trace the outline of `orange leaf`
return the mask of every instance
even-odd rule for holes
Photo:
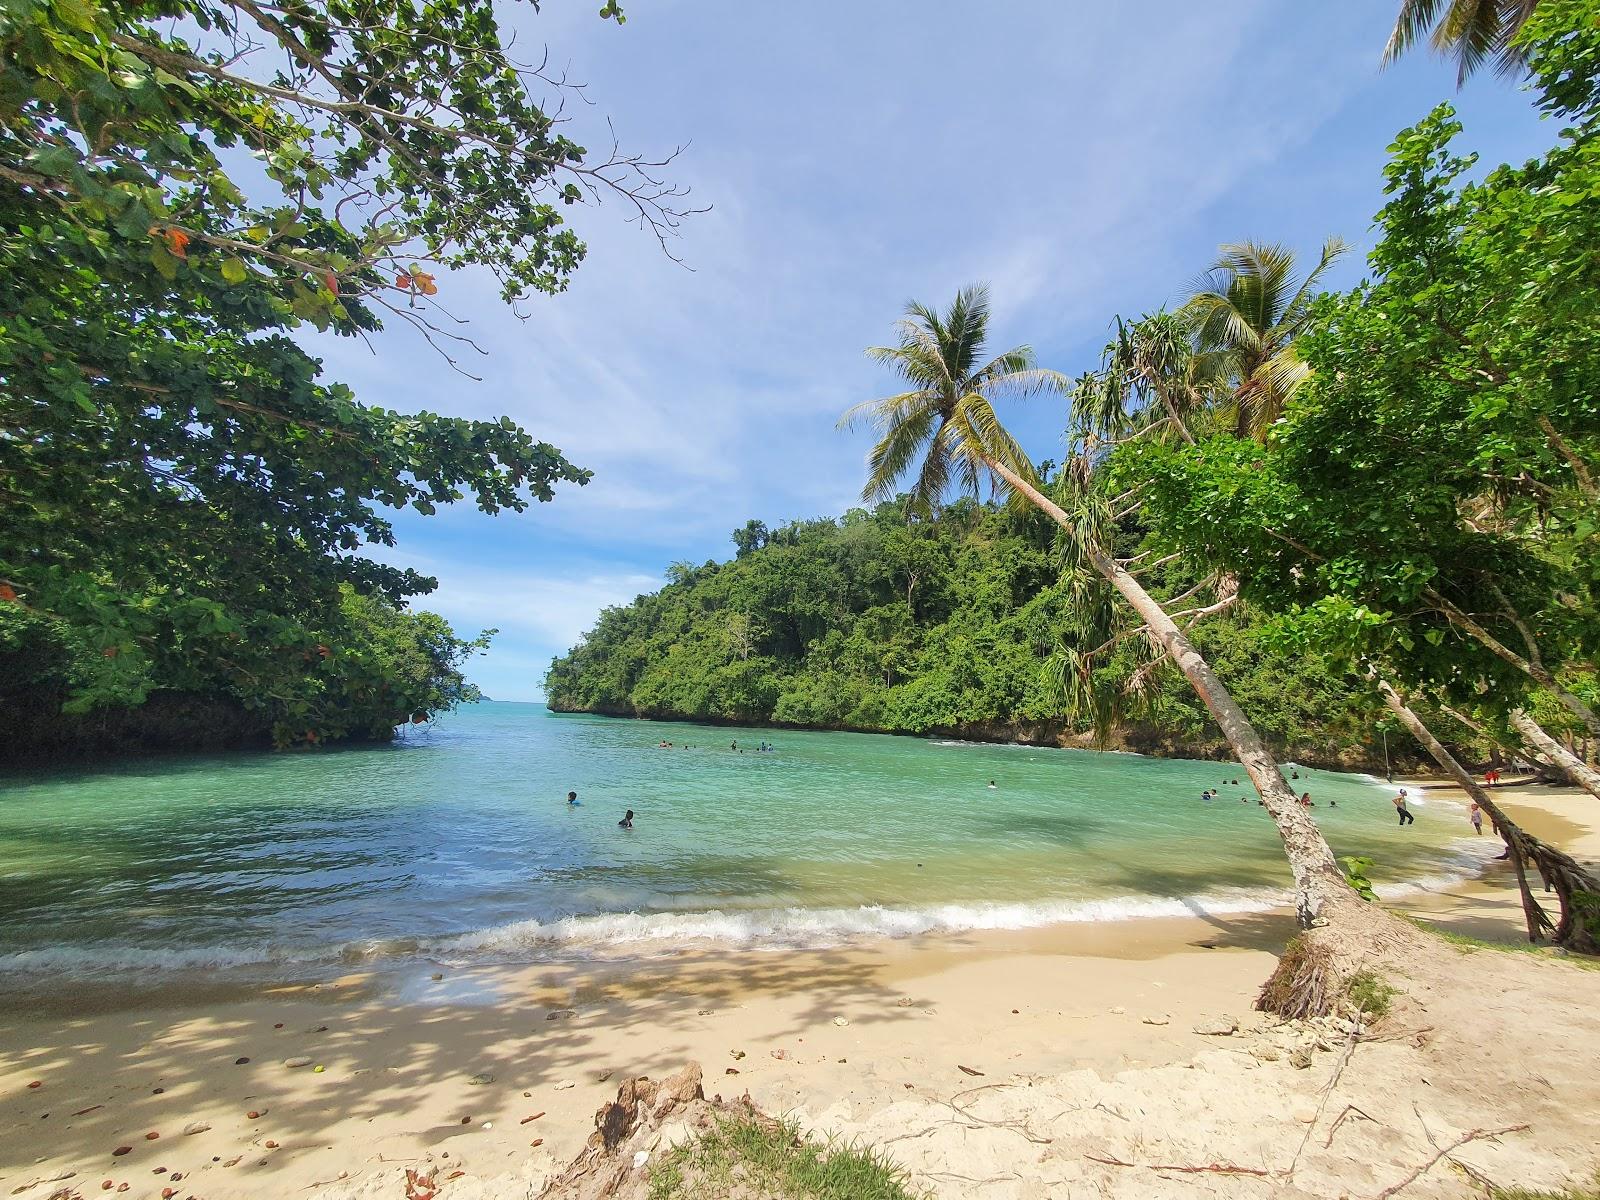
[[[17,600],[17,593],[10,585],[4,584],[0,584],[0,600],[13,602]]]
[[[113,646],[105,648],[102,652],[102,656],[107,659],[115,658],[119,652],[117,647]]]
[[[180,258],[186,258],[186,248],[191,239],[189,234],[180,229],[169,227],[162,234],[169,251],[173,256]]]
[[[430,296],[435,295],[438,290],[432,274],[425,272],[418,271],[413,273],[413,278],[418,289],[422,294]]]
[[[402,272],[396,275],[395,284],[396,288],[402,290],[410,290],[413,285],[413,281],[412,276],[408,273]]]
[[[324,274],[324,280],[328,288],[333,294],[338,295],[339,293],[338,279],[331,271]]]

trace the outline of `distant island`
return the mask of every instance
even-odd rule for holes
[[[932,519],[909,520],[904,499],[849,511],[842,518],[794,521],[771,529],[753,520],[732,534],[737,553],[729,562],[673,563],[663,589],[602,612],[595,627],[545,674],[547,704],[553,711],[1066,745],[1094,744],[1089,716],[1071,714],[1048,666],[1076,616],[1056,558],[1054,528],[1035,514],[965,498],[943,506]],[[1382,770],[1385,761],[1367,695],[1316,655],[1288,655],[1271,644],[1264,617],[1242,604],[1196,628],[1196,640],[1283,759],[1332,767]],[[1153,695],[1139,714],[1119,723],[1105,747],[1184,757],[1228,757],[1227,744],[1189,686],[1173,672],[1152,673]],[[1174,562],[1154,575],[1168,595],[1178,596],[1196,583]],[[1125,654],[1102,669],[1126,677],[1135,661]]]

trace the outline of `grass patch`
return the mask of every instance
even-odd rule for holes
[[[1531,943],[1524,938],[1514,941],[1495,941],[1446,930],[1426,920],[1401,914],[1419,928],[1467,953],[1485,950],[1523,954],[1546,960],[1566,963],[1580,968],[1593,970],[1600,969],[1600,958],[1560,952],[1557,948],[1543,943]]]
[[[1375,1019],[1380,1019],[1388,1015],[1398,990],[1372,971],[1366,970],[1352,976],[1346,985],[1346,995],[1363,1013]]]
[[[720,1119],[714,1128],[697,1139],[672,1149],[649,1170],[649,1200],[743,1200],[747,1197],[777,1200],[922,1200],[922,1193],[914,1191],[906,1174],[883,1153],[869,1146],[818,1143],[804,1136],[793,1121],[768,1122],[751,1114]]]
[[[1491,1200],[1600,1200],[1600,1174],[1597,1174],[1595,1182],[1586,1186],[1571,1187],[1553,1191],[1524,1189],[1519,1187],[1513,1188],[1494,1188],[1491,1192]]]

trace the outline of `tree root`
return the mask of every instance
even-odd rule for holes
[[[1563,851],[1525,832],[1507,820],[1500,831],[1521,877],[1524,863],[1531,863],[1538,872],[1546,892],[1555,892],[1559,906],[1559,918],[1553,923],[1540,903],[1524,890],[1524,905],[1531,905],[1531,916],[1537,931],[1548,933],[1554,943],[1574,953],[1600,954],[1600,880]]]

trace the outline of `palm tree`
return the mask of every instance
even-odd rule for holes
[[[984,478],[1034,506],[1064,529],[1077,552],[1131,606],[1194,687],[1248,773],[1278,829],[1296,882],[1298,913],[1303,926],[1337,915],[1354,923],[1362,906],[1346,883],[1312,816],[1301,806],[1251,722],[1189,638],[1129,571],[1040,488],[1030,461],[993,413],[992,398],[1068,391],[1072,384],[1058,373],[1037,368],[1031,348],[1023,345],[983,362],[989,316],[988,289],[976,286],[962,290],[944,315],[912,302],[898,328],[898,345],[869,349],[872,358],[895,369],[911,386],[907,391],[856,405],[840,419],[841,428],[868,420],[880,435],[869,455],[869,476],[862,497],[869,502],[892,495],[900,478],[916,470],[911,495],[917,505],[932,505],[955,483],[976,492]]]
[[[1300,281],[1295,280],[1295,255],[1285,246],[1246,241],[1222,246],[1212,269],[1196,283],[1196,291],[1181,311],[1193,327],[1197,354],[1214,356],[1233,385],[1236,408],[1235,421],[1238,436],[1259,438],[1281,414],[1290,396],[1309,374],[1309,368],[1295,351],[1294,343],[1308,321],[1319,280],[1347,247],[1338,237],[1327,239],[1317,265]]]
[[[1504,75],[1519,75],[1526,69],[1526,51],[1513,40],[1538,6],[1539,0],[1404,0],[1383,54],[1382,63],[1389,64],[1414,45],[1431,25],[1433,47],[1441,54],[1454,56],[1458,65],[1458,86],[1485,61],[1493,58],[1496,71]]]

